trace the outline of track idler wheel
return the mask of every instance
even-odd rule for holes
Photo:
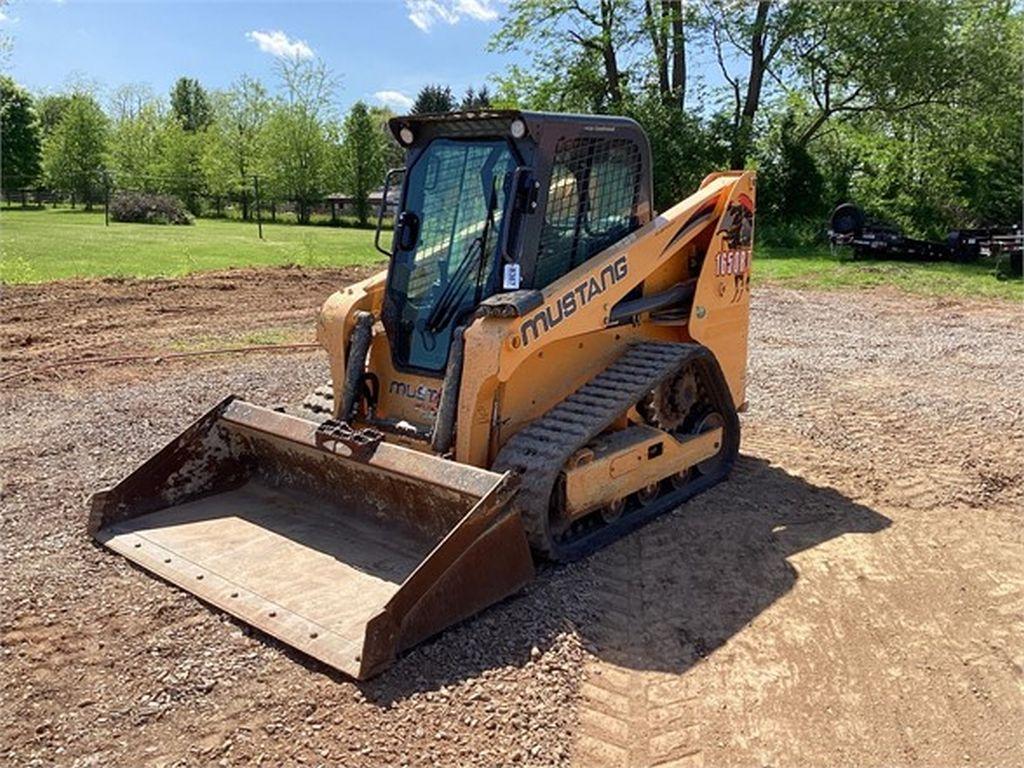
[[[669,480],[673,488],[678,489],[686,487],[694,478],[695,469],[692,466],[671,476]]]
[[[619,519],[625,510],[626,506],[626,498],[621,498],[607,504],[600,512],[602,520],[606,523],[611,523]]]
[[[726,459],[727,455],[723,446],[719,444],[719,450],[715,455],[696,464],[696,471],[703,475],[711,475],[721,469]],[[720,427],[724,427],[725,421],[722,415],[717,412],[710,412],[702,417],[695,426],[694,434],[701,434]]]
[[[656,500],[660,494],[660,487],[659,483],[655,482],[637,491],[636,495],[637,499],[642,506],[647,506]]]

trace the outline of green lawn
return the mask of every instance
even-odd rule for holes
[[[102,213],[66,210],[15,210],[0,209],[0,281],[11,283],[39,282],[76,277],[131,276],[177,276],[197,271],[245,266],[298,265],[314,267],[368,264],[382,260],[372,245],[373,231],[357,229],[264,224],[264,241],[258,240],[256,224],[236,221],[200,219],[192,226],[175,226],[113,223],[105,228]]]
[[[193,271],[267,265],[338,266],[377,263],[382,259],[372,246],[373,231],[359,229],[265,224],[263,241],[258,240],[255,225],[236,221],[199,219],[194,226],[119,224],[103,227],[103,214],[78,211],[0,209],[0,281],[11,283],[39,282],[63,278],[115,276],[179,276]],[[1024,281],[996,279],[989,264],[913,263],[850,260],[847,256],[832,257],[827,248],[786,249],[763,246],[755,250],[754,281],[797,288],[852,289],[888,286],[915,294],[1024,300]]]
[[[838,250],[836,256],[831,255],[828,248],[797,249],[764,246],[755,248],[754,281],[795,288],[836,289],[859,289],[888,286],[910,293],[931,296],[990,298],[1024,300],[1024,281],[1019,279],[1001,280],[993,276],[994,268],[990,263],[958,264],[946,262],[920,263],[851,259],[846,252]]]

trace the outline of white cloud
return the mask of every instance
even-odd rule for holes
[[[308,59],[314,57],[314,52],[304,40],[292,40],[282,31],[255,31],[246,32],[246,38],[256,43],[261,51],[265,52],[277,57],[288,58]]]
[[[499,15],[496,5],[497,0],[404,0],[409,18],[422,32],[429,32],[432,26],[439,21],[452,25],[456,24],[463,17],[468,17],[476,20],[489,22],[497,19]]]
[[[406,0],[406,6],[409,13],[409,18],[422,32],[428,32],[438,17],[450,24],[457,22],[457,17],[453,17],[445,7],[433,0]]]
[[[457,0],[456,5],[456,10],[477,20],[490,22],[496,20],[499,15],[498,11],[495,6],[495,0]]]
[[[7,21],[9,17],[1,10],[0,11],[0,23]]]
[[[377,91],[373,94],[376,99],[383,104],[397,111],[408,111],[415,104],[414,99],[405,94],[398,91],[390,90]]]

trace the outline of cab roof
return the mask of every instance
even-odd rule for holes
[[[527,135],[537,140],[546,130],[569,131],[573,133],[628,134],[643,133],[642,128],[632,119],[619,116],[540,112],[506,109],[454,112],[410,115],[391,118],[388,122],[389,129],[400,145],[407,147],[422,146],[437,137],[462,138],[505,136],[511,135],[511,126],[517,120],[523,121],[527,129]],[[403,140],[403,127],[411,131],[412,141]]]

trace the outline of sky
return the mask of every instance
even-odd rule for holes
[[[336,107],[343,113],[357,100],[388,106],[398,113],[406,112],[424,84],[448,84],[459,99],[470,86],[477,88],[515,63],[529,65],[528,53],[499,54],[487,50],[489,40],[499,28],[509,0],[322,0],[311,2],[277,2],[270,0],[176,0],[0,0],[0,33],[12,37],[14,46],[3,71],[36,94],[60,92],[73,80],[95,83],[102,98],[123,84],[148,84],[156,95],[166,95],[180,76],[196,77],[207,89],[226,89],[243,74],[259,78],[273,88],[277,58],[283,55],[321,58],[339,79]],[[688,106],[695,89],[723,84],[711,51],[692,44],[687,46]]]
[[[275,58],[280,55],[317,56],[341,79],[337,105],[343,110],[358,100],[387,105],[399,112],[405,111],[420,88],[429,83],[448,84],[459,97],[468,86],[478,87],[517,58],[486,51],[488,40],[499,27],[501,0],[343,0],[332,2],[161,2],[154,0],[100,2],[93,0],[15,0],[0,6],[0,28],[14,38],[14,48],[5,69],[17,81],[34,92],[59,92],[72,77],[98,82],[104,94],[125,83],[148,83],[157,94],[167,94],[178,76],[196,77],[209,89],[225,89],[243,73],[273,83]]]

